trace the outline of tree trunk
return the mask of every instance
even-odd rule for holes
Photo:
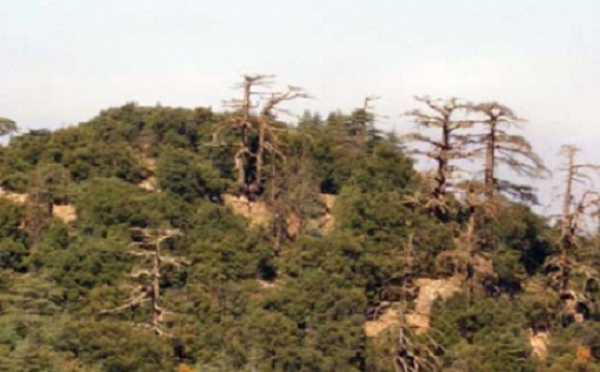
[[[252,84],[247,80],[244,86],[244,96],[242,104],[243,117],[243,121],[241,127],[241,134],[243,146],[248,150],[248,136],[250,115],[251,103],[251,94]]]
[[[235,168],[237,171],[237,183],[240,188],[244,188],[246,185],[246,167],[247,163],[246,158],[245,148],[241,148],[235,155],[234,160]]]
[[[402,292],[403,298],[403,307],[405,312],[408,307],[408,290],[409,285],[408,281],[410,280],[412,281],[413,273],[412,261],[413,249],[414,233],[409,233],[405,247],[405,259],[403,281],[403,288]],[[412,282],[410,286],[412,287]]]
[[[259,121],[259,141],[258,148],[256,156],[256,177],[255,182],[258,188],[262,182],[263,166],[264,162],[265,138],[265,134],[266,118],[261,118]]]
[[[160,239],[156,244],[154,257],[153,258],[153,269],[152,292],[151,299],[152,303],[153,313],[153,320],[152,322],[155,327],[159,326],[161,322],[161,309],[159,305],[160,295],[160,274],[161,268],[160,245]]]
[[[496,187],[495,183],[495,159],[496,137],[496,126],[497,124],[496,119],[492,119],[490,130],[487,136],[486,141],[486,154],[485,177],[485,195],[487,200],[493,199]]]
[[[568,153],[567,178],[565,193],[563,199],[562,216],[561,251],[560,267],[561,273],[561,282],[562,290],[566,290],[567,286],[567,271],[568,257],[572,248],[572,244],[574,232],[572,228],[573,223],[571,209],[571,203],[573,187],[573,182],[575,175],[574,156],[574,152]]]
[[[466,240],[468,256],[467,269],[467,275],[466,279],[468,288],[467,293],[468,302],[471,303],[472,297],[474,290],[474,271],[475,247],[475,208],[470,207],[470,212],[469,219],[467,225]]]
[[[447,185],[448,173],[449,154],[451,149],[450,142],[450,129],[446,123],[443,128],[442,147],[440,150],[440,155],[438,159],[438,183],[436,191],[437,197],[441,199],[445,198]]]
[[[280,252],[284,228],[284,217],[281,210],[280,202],[278,196],[277,174],[276,173],[275,159],[272,159],[272,173],[271,196],[271,204],[273,209],[272,220],[272,231],[273,247],[275,255],[278,256]]]

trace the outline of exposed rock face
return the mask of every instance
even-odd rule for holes
[[[460,277],[454,277],[447,279],[438,279],[420,278],[415,281],[418,291],[417,297],[415,299],[415,308],[403,316],[402,305],[397,302],[392,304],[376,319],[365,322],[363,328],[367,337],[375,337],[385,330],[398,326],[404,321],[407,325],[415,329],[417,333],[426,332],[430,326],[430,315],[433,304],[437,299],[445,300],[461,290],[461,281]]]
[[[0,188],[0,197],[6,198],[7,199],[15,203],[22,204],[26,202],[27,198],[27,194],[22,194],[9,192],[4,190],[5,189]]]
[[[143,153],[138,153],[137,156],[140,165],[143,167],[147,174],[147,178],[136,184],[141,188],[147,191],[152,192],[156,192],[160,191],[158,185],[156,174],[156,159],[148,156]]]
[[[62,219],[66,223],[71,223],[77,220],[77,216],[75,206],[71,204],[59,205],[55,204],[52,208],[52,213],[54,217]],[[27,194],[14,193],[6,191],[0,188],[0,197],[5,198],[9,200],[14,203],[21,204],[25,204],[29,198]]]
[[[278,287],[279,286],[277,283],[269,281],[258,279],[257,278],[257,282],[261,288],[266,289],[273,289]]]
[[[157,192],[159,191],[156,178],[155,176],[151,176],[136,185],[143,189],[150,192]]]
[[[53,216],[61,219],[68,224],[76,221],[77,217],[76,210],[74,205],[69,204],[65,205],[53,205]]]
[[[326,207],[326,214],[319,219],[319,227],[323,229],[326,232],[330,232],[333,228],[335,222],[333,214],[333,209],[335,202],[337,196],[330,194],[321,194],[320,196]]]
[[[415,300],[415,307],[413,311],[405,316],[408,324],[416,328],[418,333],[428,330],[430,325],[430,315],[433,304],[437,299],[445,300],[461,290],[461,279],[456,276],[448,279],[438,279],[420,278],[415,281],[418,290],[418,294]]]
[[[401,306],[399,303],[395,303],[383,312],[377,319],[366,321],[363,326],[363,329],[367,337],[377,337],[380,333],[389,329],[395,328],[401,324]]]
[[[249,220],[250,227],[266,227],[271,219],[271,213],[265,203],[261,201],[249,201],[245,196],[235,196],[226,194],[222,196],[224,203],[232,209],[234,213],[244,217]]]
[[[272,214],[268,206],[263,201],[249,201],[246,197],[224,194],[222,197],[224,204],[232,208],[233,212],[248,219],[251,227],[267,227],[272,218]],[[317,219],[308,221],[308,226],[316,228],[328,233],[333,228],[334,220],[332,213],[331,213],[336,196],[335,195],[321,194],[320,197],[326,208],[326,213]],[[297,236],[300,227],[300,223],[297,216],[293,215],[287,220],[288,228],[288,233],[292,236]]]
[[[540,331],[536,332],[530,329],[528,331],[529,337],[529,341],[532,348],[532,355],[542,361],[546,360],[548,355],[548,350],[549,336],[547,332]]]
[[[155,174],[156,170],[156,159],[145,155],[145,154],[142,153],[138,155],[138,160],[141,166],[145,169],[152,174]]]
[[[480,253],[469,254],[469,252],[459,249],[442,252],[436,259],[436,265],[441,273],[462,277],[468,280],[473,290],[483,295],[498,294],[497,279],[497,274],[494,270],[493,262],[487,257]]]

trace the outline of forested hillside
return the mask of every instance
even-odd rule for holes
[[[419,97],[405,115],[414,122],[388,134],[377,129],[376,97],[369,97],[352,112],[333,112],[326,116],[307,112],[297,120],[284,111],[311,97],[299,88],[274,89],[268,76],[246,76],[228,110],[216,112],[209,108],[144,107],[134,104],[107,109],[85,123],[57,130],[35,130],[17,134],[17,125],[8,119],[0,120],[0,136],[13,135],[0,153],[0,371],[403,371],[600,371],[600,314],[597,301],[599,295],[600,237],[592,228],[600,200],[592,185],[596,165],[579,163],[576,146],[563,147],[564,168],[549,170],[519,130],[525,121],[503,104]],[[551,178],[561,185],[560,216],[540,216],[530,209],[537,203],[535,181]]]

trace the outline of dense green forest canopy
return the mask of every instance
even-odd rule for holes
[[[475,103],[419,97],[409,115],[423,131],[406,128],[394,134],[378,131],[371,97],[350,113],[334,112],[325,117],[308,112],[289,123],[281,113],[287,102],[308,97],[298,88],[258,95],[268,76],[247,76],[241,84],[241,98],[234,101],[229,111],[216,112],[208,108],[145,107],[133,104],[107,109],[84,124],[56,130],[34,130],[13,136],[0,151],[0,371],[441,371],[600,371],[600,314],[597,303],[600,237],[587,231],[582,223],[595,215],[598,198],[593,188],[580,188],[596,166],[577,163],[577,148],[565,148],[564,201],[561,217],[552,220],[534,213],[530,206],[536,201],[533,180],[550,174],[516,126],[522,120],[507,107],[497,103]],[[433,165],[431,172],[417,172],[413,159],[426,157]],[[16,132],[16,123],[1,118],[0,136]],[[526,184],[515,184],[512,172],[531,181]],[[471,174],[463,170],[464,161],[479,171]]]

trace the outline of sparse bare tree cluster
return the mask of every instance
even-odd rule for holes
[[[424,192],[411,199],[411,203],[423,206],[439,218],[446,219],[451,211],[449,207],[450,195],[462,205],[461,209],[465,218],[465,223],[457,241],[458,250],[445,252],[440,259],[447,260],[456,268],[466,265],[465,272],[469,295],[474,289],[475,266],[482,254],[481,247],[495,238],[483,234],[482,230],[494,218],[498,194],[503,194],[521,201],[536,203],[535,190],[532,186],[519,184],[499,177],[499,168],[504,167],[520,176],[534,179],[544,177],[549,173],[540,157],[534,152],[531,145],[525,138],[510,131],[512,127],[519,127],[523,121],[507,106],[494,102],[476,104],[453,98],[446,100],[417,96],[417,101],[425,105],[427,109],[417,109],[406,113],[417,125],[417,131],[404,134],[401,138],[410,145],[409,153],[428,159],[435,164],[433,171],[424,175],[431,182]]]
[[[485,226],[494,218],[500,194],[528,204],[538,204],[534,186],[514,181],[523,178],[533,180],[547,177],[550,173],[543,161],[534,151],[530,143],[523,136],[513,133],[525,122],[508,107],[496,102],[473,103],[461,102],[456,99],[443,100],[426,97],[417,97],[418,101],[426,105],[427,111],[419,109],[406,113],[415,121],[419,130],[403,135],[402,139],[410,145],[409,153],[429,159],[435,164],[433,172],[424,174],[431,183],[424,193],[410,199],[411,203],[421,205],[439,217],[445,217],[449,212],[448,203],[450,194],[461,204],[465,221],[458,242],[459,250],[442,253],[443,258],[453,261],[467,260],[467,278],[468,294],[473,292],[473,269],[483,246],[495,237],[483,234]],[[569,307],[584,306],[588,301],[580,288],[574,289],[570,282],[576,272],[587,278],[595,278],[599,275],[585,264],[578,262],[574,253],[586,231],[586,223],[600,214],[600,193],[593,188],[592,174],[600,170],[598,165],[577,162],[576,155],[580,150],[573,146],[563,146],[561,154],[564,158],[564,166],[559,170],[565,173],[562,198],[562,211],[559,217],[560,225],[559,254],[549,259],[545,266],[551,282],[551,287],[559,293],[562,301],[562,314],[569,313]],[[511,177],[502,176],[507,172],[513,173]]]
[[[273,75],[246,75],[243,80],[238,86],[242,91],[242,98],[230,101],[229,106],[236,110],[232,122],[224,123],[213,136],[215,141],[219,139],[220,131],[233,129],[238,132],[236,136],[239,140],[234,158],[234,165],[237,176],[237,183],[240,193],[250,201],[263,193],[268,184],[270,189],[269,198],[272,209],[272,235],[275,251],[277,251],[285,233],[285,223],[287,216],[287,208],[281,202],[283,183],[283,177],[287,174],[285,166],[287,160],[286,153],[281,137],[289,132],[287,126],[277,120],[278,115],[288,113],[282,106],[286,103],[299,99],[311,98],[303,89],[295,86],[287,86],[283,91],[267,91],[272,85]],[[249,209],[251,214],[251,208],[249,203]]]
[[[285,159],[279,135],[287,129],[277,122],[277,115],[286,112],[281,106],[287,102],[310,97],[300,87],[288,86],[284,91],[272,92],[264,91],[272,85],[273,75],[245,75],[243,81],[238,86],[242,91],[242,98],[230,101],[228,105],[237,111],[232,122],[224,123],[215,134],[215,140],[219,139],[220,132],[224,129],[229,130],[233,129],[237,131],[239,140],[234,158],[238,186],[241,192],[250,198],[260,194],[264,190],[265,174],[265,163],[269,158],[273,162],[277,159]]]
[[[417,101],[426,105],[427,110],[418,109],[405,113],[416,122],[419,131],[404,134],[401,138],[408,143],[413,145],[409,153],[429,159],[435,163],[434,171],[426,176],[434,182],[428,191],[424,203],[427,208],[442,214],[447,213],[447,194],[457,192],[475,182],[483,184],[483,192],[487,201],[492,201],[497,193],[505,194],[523,201],[536,203],[535,189],[529,185],[523,185],[498,177],[498,168],[505,166],[519,176],[535,179],[542,178],[549,174],[542,160],[534,151],[530,143],[522,136],[508,131],[513,127],[519,127],[524,122],[509,107],[496,102],[474,103],[461,101],[456,98],[445,100],[426,97],[416,97]],[[480,157],[484,159],[481,169],[470,170]],[[482,180],[477,174],[483,174]],[[469,174],[473,175],[465,178]]]

